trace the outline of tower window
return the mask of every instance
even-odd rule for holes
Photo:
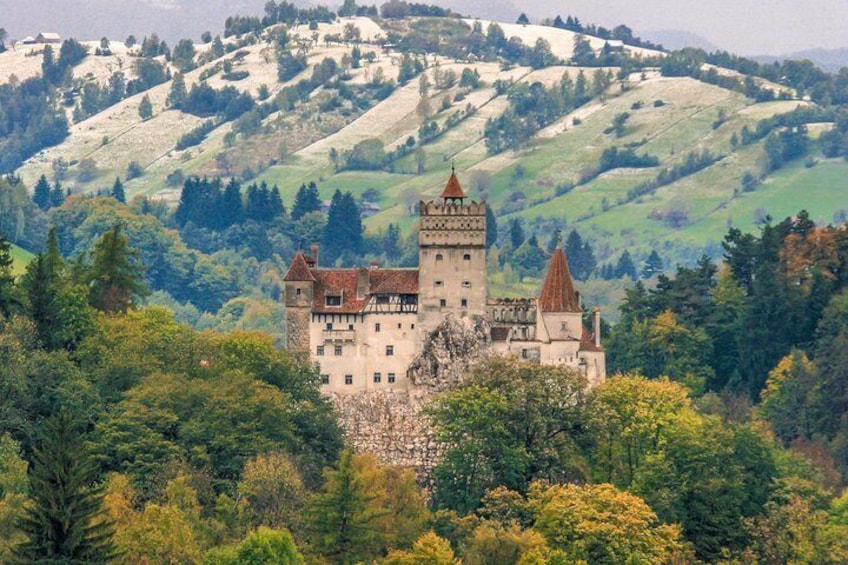
[[[349,324],[348,326],[348,330],[354,330],[354,326],[353,324]]]
[[[334,348],[334,355],[337,356],[341,356],[343,352],[343,348],[342,345],[335,345]]]
[[[379,372],[375,372],[373,375],[373,382],[376,383],[380,383],[381,381],[381,373]]]
[[[301,288],[297,287],[299,288],[296,288],[296,290],[295,294],[298,296],[302,295],[301,294]]]
[[[440,299],[440,307],[446,307],[446,299]]]
[[[442,254],[436,254],[435,259],[437,261],[442,261],[444,258]]]
[[[381,324],[379,323],[375,323],[375,330],[374,328],[375,333],[380,332],[381,330]]]
[[[471,286],[471,282],[469,281],[463,281],[462,284],[463,287],[466,288],[470,288]]]
[[[353,383],[353,376],[351,375],[345,375],[345,385],[352,385]]]
[[[396,377],[395,378],[395,373],[388,373],[387,378],[388,383],[395,383]]]
[[[465,308],[466,306],[467,308],[467,299],[463,298],[462,300],[461,298],[461,307]]]
[[[328,385],[330,381],[330,378],[328,374],[322,374],[321,377],[321,383],[324,385]]]
[[[333,324],[331,323],[326,323],[325,328],[327,330],[332,330],[333,328]]]
[[[444,285],[443,281],[439,280],[436,280],[434,284],[435,287],[443,287]]]
[[[466,254],[463,255],[463,260],[468,261],[472,260],[471,259],[471,255],[466,253]]]
[[[386,355],[389,356],[393,356],[394,352],[394,350],[393,345],[387,345],[386,348]]]
[[[397,325],[398,329],[402,329],[402,323],[398,323]]]
[[[319,356],[324,356],[324,346],[322,345],[320,345],[316,347],[316,355]]]

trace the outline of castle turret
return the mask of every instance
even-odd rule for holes
[[[557,248],[552,255],[549,267],[538,301],[538,309],[540,314],[537,320],[537,337],[543,341],[557,341],[561,340],[580,341],[583,329],[582,320],[582,310],[579,303],[579,294],[575,291],[573,281],[564,252],[561,248]]]
[[[287,349],[291,351],[308,352],[310,348],[310,322],[315,278],[302,252],[298,252],[294,258],[289,269],[284,278],[285,286],[286,326],[286,337]]]
[[[486,312],[486,203],[471,202],[465,205],[466,196],[453,168],[449,179],[440,196],[441,201],[420,202],[419,259],[419,322],[422,336],[428,335],[444,318],[447,313],[453,313],[458,316],[484,316]]]

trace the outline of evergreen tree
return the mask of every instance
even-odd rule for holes
[[[359,208],[350,192],[341,193],[338,189],[333,195],[323,236],[324,257],[325,255],[331,264],[347,253],[352,254],[357,254],[361,252],[363,237],[363,230]]]
[[[139,105],[138,109],[138,113],[141,119],[146,121],[152,117],[153,113],[153,108],[149,97],[146,93],[142,99]]]
[[[61,206],[64,202],[66,194],[62,188],[60,182],[57,180],[50,192],[50,207],[56,207]]]
[[[307,184],[302,184],[296,195],[292,209],[291,218],[296,220],[309,213],[320,211],[321,207],[321,202],[316,183],[311,181]]]
[[[35,185],[32,200],[41,210],[46,210],[50,208],[51,187],[45,175],[42,174]]]
[[[267,219],[270,221],[285,216],[286,211],[280,193],[279,189],[275,184],[269,194]]]
[[[11,254],[11,243],[0,233],[0,316],[9,317],[20,305],[20,301],[17,296],[12,271],[13,260]]]
[[[144,295],[147,291],[142,281],[142,267],[136,262],[137,251],[129,247],[128,238],[121,233],[121,225],[117,224],[111,230],[107,231],[95,245],[92,258],[92,263],[88,270],[88,276],[91,306],[108,313],[125,312],[133,305],[136,297]]]
[[[636,267],[628,250],[625,250],[620,257],[616,265],[613,273],[615,278],[624,278],[625,276],[629,277],[633,280],[636,280],[637,276]]]
[[[558,228],[553,232],[549,241],[546,247],[547,253],[552,253],[556,249],[562,244],[562,231]]]
[[[183,73],[176,73],[172,83],[170,92],[167,101],[167,103],[170,107],[180,109],[188,96],[188,94]]]
[[[582,238],[576,230],[572,230],[567,238],[564,246],[564,250],[568,261],[571,273],[575,279],[582,280],[586,280],[594,271],[596,267],[596,262],[592,248],[588,242],[584,242]]]
[[[25,508],[19,527],[26,537],[25,541],[14,549],[14,556],[17,563],[86,564],[105,564],[116,558],[117,553],[112,542],[113,524],[105,515],[103,508],[103,488],[97,485],[96,468],[86,453],[80,428],[64,410],[43,423],[40,446],[33,451],[33,464],[30,476],[30,491],[33,503]]]
[[[486,248],[489,249],[496,243],[498,234],[497,231],[497,219],[491,207],[487,203],[486,208]]]
[[[222,217],[221,219],[222,227],[226,228],[238,223],[242,220],[243,206],[241,196],[241,189],[235,179],[231,179],[225,188],[222,197],[221,211]]]
[[[383,239],[383,249],[387,259],[393,261],[400,257],[402,253],[400,245],[400,230],[397,224],[389,224],[386,234]]]
[[[662,259],[656,251],[657,250],[652,250],[643,267],[641,274],[642,279],[648,279],[658,275],[664,271]]]
[[[348,449],[342,452],[337,470],[327,470],[325,488],[315,497],[311,510],[311,528],[314,535],[313,539],[315,547],[319,553],[333,563],[349,565],[370,559],[372,553],[366,549],[374,545],[376,534],[370,526],[367,511],[367,498],[359,474],[354,465],[352,450]]]
[[[515,250],[519,248],[525,240],[525,235],[522,227],[521,222],[518,218],[513,218],[510,222],[510,228],[509,232],[512,249]]]
[[[111,195],[117,200],[122,203],[126,203],[126,197],[122,182],[121,182],[119,177],[116,177],[115,183],[114,183],[111,191]]]

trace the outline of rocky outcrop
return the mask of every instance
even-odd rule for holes
[[[446,390],[457,386],[468,372],[472,365],[483,357],[489,342],[489,324],[482,317],[468,318],[458,318],[449,313],[441,324],[428,336],[421,353],[412,362],[409,369],[411,382],[415,385],[434,391]]]

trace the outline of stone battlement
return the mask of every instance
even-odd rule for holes
[[[486,216],[486,206],[485,202],[477,202],[473,201],[467,204],[444,204],[433,201],[420,201],[419,208],[421,217],[428,216]]]

